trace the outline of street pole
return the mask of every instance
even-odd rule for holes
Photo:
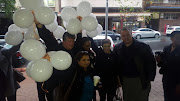
[[[108,0],[106,0],[106,11],[105,24],[105,39],[107,39],[107,35],[108,25]]]

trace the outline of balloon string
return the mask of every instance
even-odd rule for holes
[[[44,84],[44,83],[43,81],[41,88],[44,92],[49,93],[49,91],[47,91],[47,90],[43,88]]]

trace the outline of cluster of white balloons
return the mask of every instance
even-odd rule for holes
[[[46,49],[44,45],[39,40],[39,34],[34,22],[35,19],[42,24],[44,24],[47,29],[51,32],[53,32],[55,37],[60,38],[62,38],[63,33],[64,34],[65,30],[63,27],[59,26],[58,25],[57,21],[56,16],[52,9],[49,8],[44,6],[43,0],[20,0],[20,2],[23,8],[16,11],[13,15],[13,20],[14,24],[10,25],[8,29],[8,31],[5,35],[5,42],[11,45],[17,45],[21,43],[24,40],[20,47],[20,52],[22,56],[26,59],[30,61],[30,63],[28,64],[26,69],[27,75],[37,82],[43,82],[49,79],[51,76],[53,72],[53,67],[56,69],[61,70],[65,70],[69,68],[72,62],[72,58],[71,58],[70,54],[64,51],[50,52],[46,53]],[[44,57],[47,56],[49,57],[49,59]]]
[[[76,10],[72,7],[69,7],[69,6],[62,9],[61,14],[61,16],[63,20],[63,24],[65,28],[66,28],[69,33],[74,35],[79,33],[81,31],[83,32],[87,34],[88,36],[93,37],[94,37],[102,32],[103,30],[102,26],[99,24],[98,23],[98,22],[95,15],[91,13],[92,11],[92,7],[90,3],[86,1],[83,1],[79,3]],[[86,30],[84,31],[81,30]]]

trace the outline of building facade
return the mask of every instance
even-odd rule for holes
[[[180,26],[180,0],[152,0],[148,6],[147,4],[147,9],[148,9],[152,12],[156,12],[156,17],[151,20],[151,23],[153,28],[159,30],[157,31],[163,32],[165,33],[167,26]]]

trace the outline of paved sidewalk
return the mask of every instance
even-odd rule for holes
[[[26,73],[23,73],[26,78],[23,82],[20,83],[21,87],[21,88],[17,90],[17,101],[38,101],[38,97],[37,93],[36,84],[33,80],[26,75]],[[152,89],[151,89],[149,101],[164,101],[163,96],[162,82],[161,82],[162,77],[158,72],[159,68],[157,71],[157,74],[154,82],[152,82]],[[97,100],[99,101],[99,97],[97,97]]]

